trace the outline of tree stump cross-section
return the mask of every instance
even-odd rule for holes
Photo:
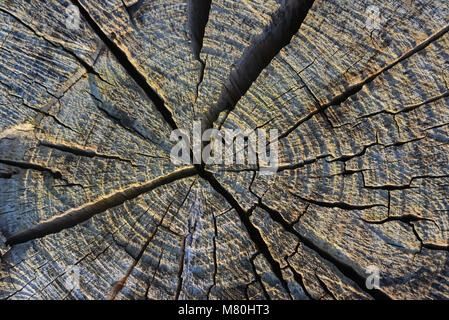
[[[6,0],[0,4],[0,299],[283,299],[449,299],[449,54],[449,6],[445,0],[354,1],[292,0],[44,0],[40,1]],[[260,174],[261,164],[175,164],[170,157],[175,143],[169,138],[174,129],[192,129],[198,123],[205,129],[278,130],[279,167],[273,176]]]

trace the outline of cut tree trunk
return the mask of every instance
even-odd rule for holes
[[[1,1],[0,8],[0,299],[449,299],[449,70],[449,7],[446,0],[355,1],[291,0],[72,0]],[[279,168],[274,175],[259,175],[259,165],[181,165],[171,162],[172,130],[192,128],[194,121],[200,121],[205,129],[215,127],[246,130],[279,129]]]

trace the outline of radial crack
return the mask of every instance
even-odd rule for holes
[[[211,6],[211,0],[188,0],[188,23],[190,34],[192,50],[195,58],[197,60],[204,65],[204,61],[201,60],[200,55],[202,49],[205,30],[209,17],[209,13]]]
[[[95,215],[122,204],[158,187],[175,181],[195,175],[196,171],[194,167],[186,167],[144,183],[133,185],[121,190],[116,191],[104,197],[97,199],[96,201],[85,204],[77,208],[71,209],[58,216],[53,217],[38,224],[26,230],[18,232],[8,237],[6,243],[8,245],[14,245],[55,233],[65,229],[73,227],[89,219]]]
[[[300,27],[308,12],[315,0],[284,0],[278,10],[273,14],[271,23],[264,28],[263,32],[256,37],[253,42],[245,51],[223,87],[218,101],[213,105],[204,113],[202,121],[202,131],[211,128],[222,112],[233,110],[240,99],[247,91],[260,74],[268,65],[284,46],[288,45]]]
[[[330,262],[345,276],[355,282],[362,291],[365,285],[365,281],[364,277],[359,274],[355,269],[348,264],[344,262],[339,260],[332,255],[321,248],[317,245],[311,240],[305,237],[295,230],[288,222],[283,219],[281,214],[273,209],[267,206],[261,202],[259,202],[258,206],[268,213],[272,219],[282,225],[285,230],[290,233],[297,237],[303,245],[316,252],[320,256],[324,259]],[[383,300],[390,299],[390,297],[382,291],[375,288],[366,293],[372,296],[376,299]]]
[[[232,207],[237,213],[241,221],[252,241],[256,246],[259,252],[263,254],[263,255],[270,265],[273,272],[279,280],[286,292],[290,292],[290,291],[286,282],[282,275],[281,269],[279,263],[274,259],[269,250],[268,245],[264,241],[259,231],[251,222],[249,218],[250,214],[242,208],[238,202],[232,195],[229,191],[224,188],[214,176],[210,171],[201,170],[197,173],[204,179],[209,182],[213,189],[221,195]]]
[[[216,280],[218,268],[217,255],[217,245],[218,231],[216,219],[216,216],[212,213],[213,224],[214,228],[213,245],[213,251],[212,256],[213,254],[214,269],[213,278],[212,276],[213,281],[212,285],[209,288],[207,292],[207,298],[209,301],[211,291],[216,285]]]
[[[46,147],[51,148],[83,157],[87,157],[92,158],[96,157],[100,158],[117,160],[125,162],[132,163],[131,159],[125,159],[115,155],[110,155],[98,153],[92,149],[83,148],[82,146],[73,145],[69,145],[62,143],[56,143],[48,141],[40,141],[39,144]]]
[[[147,79],[139,67],[133,64],[125,51],[124,51],[109,38],[97,23],[90,15],[85,7],[77,0],[71,0],[72,3],[79,8],[81,14],[92,29],[116,58],[122,67],[126,70],[128,74],[145,93],[150,100],[152,101],[156,108],[162,115],[164,119],[170,126],[174,130],[178,128],[174,120],[171,112],[165,105],[165,103],[161,96],[149,85]]]
[[[295,124],[279,136],[279,140],[287,136],[302,124],[310,119],[315,115],[323,111],[329,107],[339,105],[362,90],[364,86],[370,83],[387,71],[391,69],[408,58],[419,52],[444,35],[449,31],[449,24],[448,24],[425,40],[382,68],[379,69],[359,82],[349,85],[342,93],[335,95],[327,104],[318,104],[316,109],[297,121]]]

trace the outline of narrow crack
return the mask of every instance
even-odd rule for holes
[[[254,283],[259,283],[262,289],[262,291],[264,295],[267,300],[271,300],[271,298],[268,293],[262,281],[261,277],[257,272],[256,267],[254,263],[254,261],[259,253],[260,252],[256,252],[250,259],[250,261],[252,269],[255,279]],[[249,284],[248,285],[249,287]]]
[[[328,161],[330,162],[335,162],[337,161],[346,162],[354,158],[359,157],[365,155],[366,152],[368,148],[378,145],[380,143],[377,141],[375,142],[373,142],[367,145],[362,146],[362,148],[360,151],[353,154],[343,155],[339,156]]]
[[[344,262],[339,260],[332,255],[321,248],[309,239],[303,236],[298,232],[287,222],[283,219],[281,214],[273,209],[267,206],[261,202],[257,205],[262,209],[266,211],[274,221],[282,225],[285,230],[290,233],[297,237],[303,245],[316,252],[320,256],[324,259],[330,262],[345,276],[350,279],[358,285],[361,290],[364,290],[365,282],[366,279],[362,276],[352,267],[348,264]],[[390,300],[390,298],[387,294],[380,290],[376,289],[371,289],[367,294],[372,296],[376,299],[381,300]]]
[[[443,123],[441,124],[440,124],[428,127],[423,130],[423,131],[427,131],[443,127],[449,125],[449,123]]]
[[[27,24],[18,17],[12,13],[4,9],[0,8],[0,11],[12,17],[17,21],[23,26],[32,32],[33,34],[51,44],[52,46],[61,48],[65,52],[75,59],[87,72],[93,74],[102,80],[108,83],[98,72],[94,70],[93,66],[91,65],[82,58],[78,56],[75,52],[68,48],[64,47],[61,43],[52,41],[47,38],[44,34],[37,31],[32,27]]]
[[[185,257],[186,245],[187,238],[185,235],[183,238],[182,245],[182,249],[181,247],[182,253],[181,258],[179,262],[178,273],[178,281],[176,290],[174,300],[178,300],[179,298],[182,287],[183,279],[183,274],[185,261]]]
[[[369,84],[382,74],[391,69],[408,58],[419,52],[440,38],[449,31],[449,24],[444,27],[413,48],[406,52],[396,59],[365,78],[359,82],[349,85],[342,93],[335,95],[327,104],[317,104],[317,108],[315,110],[298,120],[295,124],[280,135],[279,140],[286,137],[303,123],[307,121],[317,114],[332,106],[336,106],[341,104],[351,97],[355,95],[361,91],[365,85]]]
[[[200,55],[203,45],[203,41],[205,30],[209,17],[209,13],[211,6],[212,0],[188,0],[188,25],[190,33],[191,43],[193,53],[196,60],[198,60],[204,67],[204,62],[201,60]]]
[[[147,287],[145,291],[145,299],[148,299],[148,294],[150,289],[154,282],[154,280],[158,271],[159,270],[162,259],[163,254],[165,249],[163,248],[158,258],[158,262],[156,267],[154,271],[152,277],[150,282],[149,280]]]
[[[445,178],[449,177],[449,174],[437,175],[420,175],[411,177],[408,183],[407,184],[397,185],[388,184],[384,185],[366,185],[365,178],[362,170],[360,173],[362,174],[363,182],[363,188],[370,189],[390,190],[388,191],[397,190],[401,190],[417,188],[419,187],[413,187],[412,184],[414,180],[423,179],[436,179]]]
[[[0,163],[6,164],[12,166],[24,169],[29,169],[38,171],[42,172],[46,172],[50,174],[53,178],[58,179],[63,179],[63,176],[61,172],[55,169],[43,166],[43,165],[38,164],[24,161],[7,159],[1,159],[0,157]]]
[[[313,4],[315,0],[285,0],[273,15],[271,23],[264,28],[263,32],[256,37],[251,45],[246,49],[237,65],[230,75],[223,87],[218,101],[203,114],[202,125],[203,131],[213,127],[214,122],[216,121],[221,113],[225,111],[229,112],[233,110],[240,99],[247,91],[259,75],[279,52],[284,47],[289,44],[292,38],[299,29],[309,10]]]
[[[146,135],[132,125],[133,119],[128,116],[127,113],[113,106],[109,109],[104,105],[108,105],[108,103],[95,96],[92,92],[87,92],[93,99],[100,104],[95,104],[98,109],[109,119],[114,123],[118,125],[122,128],[127,131],[131,134],[137,136],[142,139],[150,142],[153,144],[160,145],[154,141]]]
[[[330,290],[324,281],[320,278],[316,272],[315,271],[315,276],[318,281],[318,282],[323,289],[325,293],[329,295],[332,299],[337,300],[338,300],[335,296]]]
[[[129,19],[130,19],[130,23],[136,28],[137,28],[136,22],[134,20],[134,16],[136,13],[144,3],[146,1],[142,0],[139,0],[133,4],[129,6],[127,5],[126,4],[124,0],[121,0],[123,7],[124,7]]]
[[[199,77],[195,87],[195,97],[194,101],[196,105],[198,99],[199,93],[199,89],[204,79],[204,74],[206,66],[206,60],[204,61],[200,60],[201,66],[200,65]]]
[[[388,216],[387,218],[380,220],[369,220],[362,218],[358,218],[368,224],[380,224],[378,225],[384,224],[388,222],[395,221],[399,221],[407,224],[411,224],[411,222],[424,221],[429,221],[436,225],[438,229],[440,229],[439,225],[432,219],[419,216],[412,214],[403,214],[405,215],[395,216]]]
[[[115,155],[110,155],[98,153],[92,149],[87,149],[80,146],[64,144],[65,143],[56,143],[48,141],[40,141],[39,144],[40,145],[50,148],[69,153],[79,156],[84,157],[93,158],[95,157],[107,159],[117,160],[129,163],[133,162],[129,159],[125,159]]]
[[[192,50],[194,57],[200,64],[200,68],[199,77],[198,81],[196,85],[195,98],[195,104],[199,94],[199,88],[203,80],[206,65],[206,61],[201,59],[200,55],[203,45],[203,40],[207,23],[209,18],[209,14],[212,0],[188,0],[188,18],[187,22],[190,33],[190,37]]]
[[[449,97],[449,90],[448,90],[439,95],[434,96],[422,102],[414,104],[408,105],[401,109],[396,111],[388,110],[383,110],[368,114],[358,117],[358,119],[363,119],[371,117],[380,114],[384,114],[397,115],[402,113],[406,113],[414,110],[422,106],[438,101],[447,97]]]
[[[165,103],[161,96],[151,87],[142,71],[140,71],[140,67],[135,66],[131,61],[125,51],[124,51],[110,39],[97,23],[90,15],[85,7],[77,0],[70,0],[80,11],[81,14],[95,33],[99,37],[121,65],[126,71],[128,74],[145,93],[150,100],[152,101],[156,108],[162,115],[164,119],[170,126],[173,130],[178,129],[171,112],[165,105]]]
[[[345,210],[362,210],[369,209],[375,207],[382,207],[380,206],[386,207],[385,205],[381,204],[358,205],[349,204],[344,202],[330,202],[320,201],[312,199],[308,199],[301,196],[293,192],[289,191],[292,195],[302,200],[302,201],[310,203],[318,206],[332,208],[339,208]]]
[[[280,172],[288,170],[293,170],[304,167],[307,165],[312,164],[316,162],[321,159],[324,159],[330,156],[330,154],[323,154],[325,155],[320,155],[314,158],[308,159],[305,160],[297,163],[279,166],[277,172]]]
[[[217,257],[217,245],[218,231],[216,219],[215,215],[212,213],[213,224],[214,228],[213,245],[213,260],[214,266],[213,281],[212,285],[208,288],[207,294],[207,298],[209,301],[211,291],[216,285],[216,280],[218,268]]]
[[[39,109],[35,107],[31,106],[24,102],[22,102],[22,105],[42,115],[52,118],[56,123],[65,128],[73,132],[79,133],[76,130],[65,124],[54,115],[42,109]]]
[[[128,269],[126,273],[114,286],[111,294],[108,299],[111,300],[115,300],[116,297],[121,291],[125,285],[127,280],[131,274],[135,267],[141,259],[146,250],[162,224],[171,206],[175,200],[175,197],[170,202],[165,211],[160,221],[156,226],[153,232],[148,236],[139,253],[131,265]],[[148,212],[150,207],[147,208],[146,213]]]
[[[270,265],[273,272],[279,280],[286,292],[289,292],[289,288],[284,278],[283,280],[281,269],[279,263],[274,259],[269,250],[268,245],[264,241],[258,229],[251,223],[250,218],[250,212],[245,211],[236,200],[229,191],[224,188],[214,176],[211,172],[204,170],[200,170],[198,173],[202,178],[209,182],[209,183],[216,192],[223,196],[223,197],[231,206],[235,210],[252,241],[256,246],[259,252],[263,254],[263,255]]]
[[[311,300],[315,300],[312,296],[308,291],[305,285],[303,276],[299,273],[293,268],[289,265],[289,268],[293,275],[294,280],[300,285],[305,295]],[[294,254],[297,252],[295,251],[293,254]],[[298,244],[299,246],[299,243]]]

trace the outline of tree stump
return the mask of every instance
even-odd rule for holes
[[[269,0],[57,0],[4,0],[0,4],[0,299],[449,299],[449,144],[449,7],[446,0],[353,1]],[[191,129],[196,121],[202,121],[203,128],[256,129],[279,129],[279,167],[275,175],[259,175],[260,165],[181,165],[171,162],[171,131],[181,128]]]

